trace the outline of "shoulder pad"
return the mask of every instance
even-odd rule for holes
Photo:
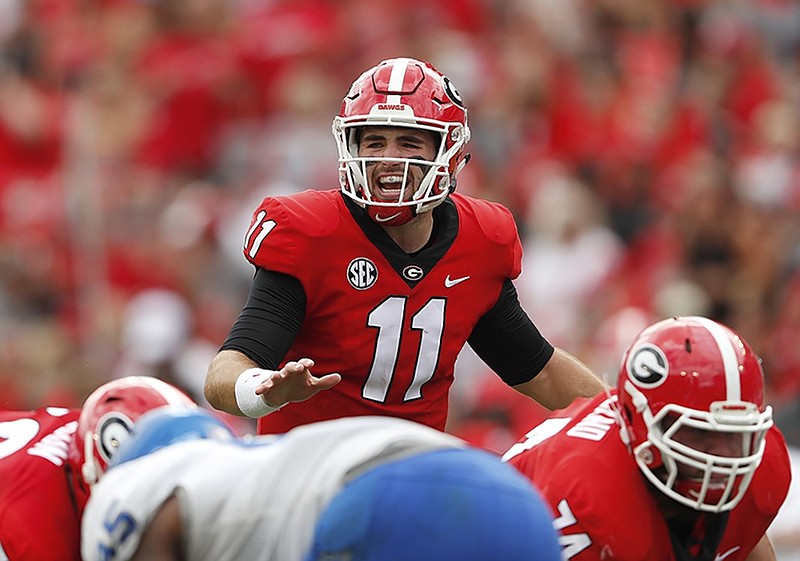
[[[254,212],[244,240],[243,252],[247,260],[257,266],[292,274],[298,262],[302,262],[302,255],[308,246],[310,239],[328,236],[337,228],[340,218],[341,199],[338,191],[318,191],[308,190],[292,195],[266,198]]]
[[[489,243],[498,245],[505,256],[504,262],[507,269],[505,273],[508,277],[514,279],[520,274],[522,266],[522,245],[513,215],[505,206],[494,202],[453,194],[452,198],[458,209],[460,215],[466,220],[470,220],[477,223],[481,233]]]
[[[452,196],[458,207],[464,212],[472,213],[476,218],[483,232],[490,240],[503,245],[512,243],[518,236],[516,223],[510,210],[501,204],[491,201],[454,194]]]
[[[296,194],[285,196],[276,197],[272,199],[276,205],[282,207],[284,215],[290,222],[288,226],[292,227],[310,237],[321,237],[331,234],[336,228],[340,219],[339,191],[329,191],[306,190]]]
[[[764,513],[775,515],[783,503],[788,493],[791,476],[791,469],[787,446],[782,434],[778,428],[773,426],[766,435],[766,445],[764,455],[761,463],[757,469],[750,487],[747,491],[748,494],[752,493],[758,509]]]
[[[645,559],[658,535],[653,522],[653,512],[648,494],[643,485],[630,485],[640,475],[635,465],[622,468],[614,460],[627,459],[619,456],[608,460],[595,456],[582,455],[580,459],[573,457],[562,463],[558,475],[551,476],[554,481],[560,481],[560,499],[556,501],[553,496],[549,496],[556,520],[565,526],[561,529],[562,536],[569,536],[562,544],[576,555],[586,547],[597,553],[610,552],[614,559]],[[631,532],[631,524],[637,521],[635,534]]]

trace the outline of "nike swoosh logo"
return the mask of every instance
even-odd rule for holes
[[[716,554],[715,561],[722,561],[726,558],[740,549],[740,546],[735,546],[729,550],[724,553],[720,554]]]
[[[379,214],[381,213],[376,213],[375,217],[375,221],[378,222],[387,222],[399,216],[400,212],[396,213],[384,218]]]
[[[454,286],[471,278],[470,276],[466,276],[454,279],[451,279],[449,274],[444,281],[445,288],[449,288]]]

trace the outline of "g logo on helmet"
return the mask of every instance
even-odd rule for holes
[[[117,412],[110,412],[101,418],[98,423],[96,446],[103,460],[108,463],[116,452],[122,442],[128,438],[133,428],[133,422],[126,416]]]
[[[632,382],[637,386],[645,388],[654,388],[660,386],[667,378],[669,370],[669,365],[666,357],[663,351],[659,348],[651,344],[644,344],[634,349],[629,356],[626,367]]]
[[[442,79],[445,91],[445,92],[454,104],[463,109],[464,105],[461,97],[455,87],[449,79],[445,76],[443,76]]]

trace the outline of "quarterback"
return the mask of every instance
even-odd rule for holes
[[[340,189],[266,198],[255,211],[244,239],[244,257],[256,268],[250,296],[206,374],[205,394],[213,406],[231,413],[258,418],[259,433],[281,433],[299,425],[347,416],[378,415],[406,418],[440,430],[445,426],[456,358],[466,343],[511,387],[552,409],[565,406],[578,396],[594,396],[605,387],[583,363],[547,342],[520,305],[512,280],[521,273],[522,247],[513,216],[503,205],[455,193],[457,175],[468,160],[465,148],[471,135],[465,106],[452,83],[429,63],[407,58],[385,60],[362,74],[352,85],[332,126],[339,154]]]

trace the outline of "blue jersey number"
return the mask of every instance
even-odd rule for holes
[[[107,543],[100,543],[99,546],[100,559],[104,561],[112,561],[116,556],[119,549],[134,532],[137,527],[137,522],[130,513],[123,511],[113,515],[113,511],[109,511],[109,515],[104,522],[104,527],[107,532]]]

